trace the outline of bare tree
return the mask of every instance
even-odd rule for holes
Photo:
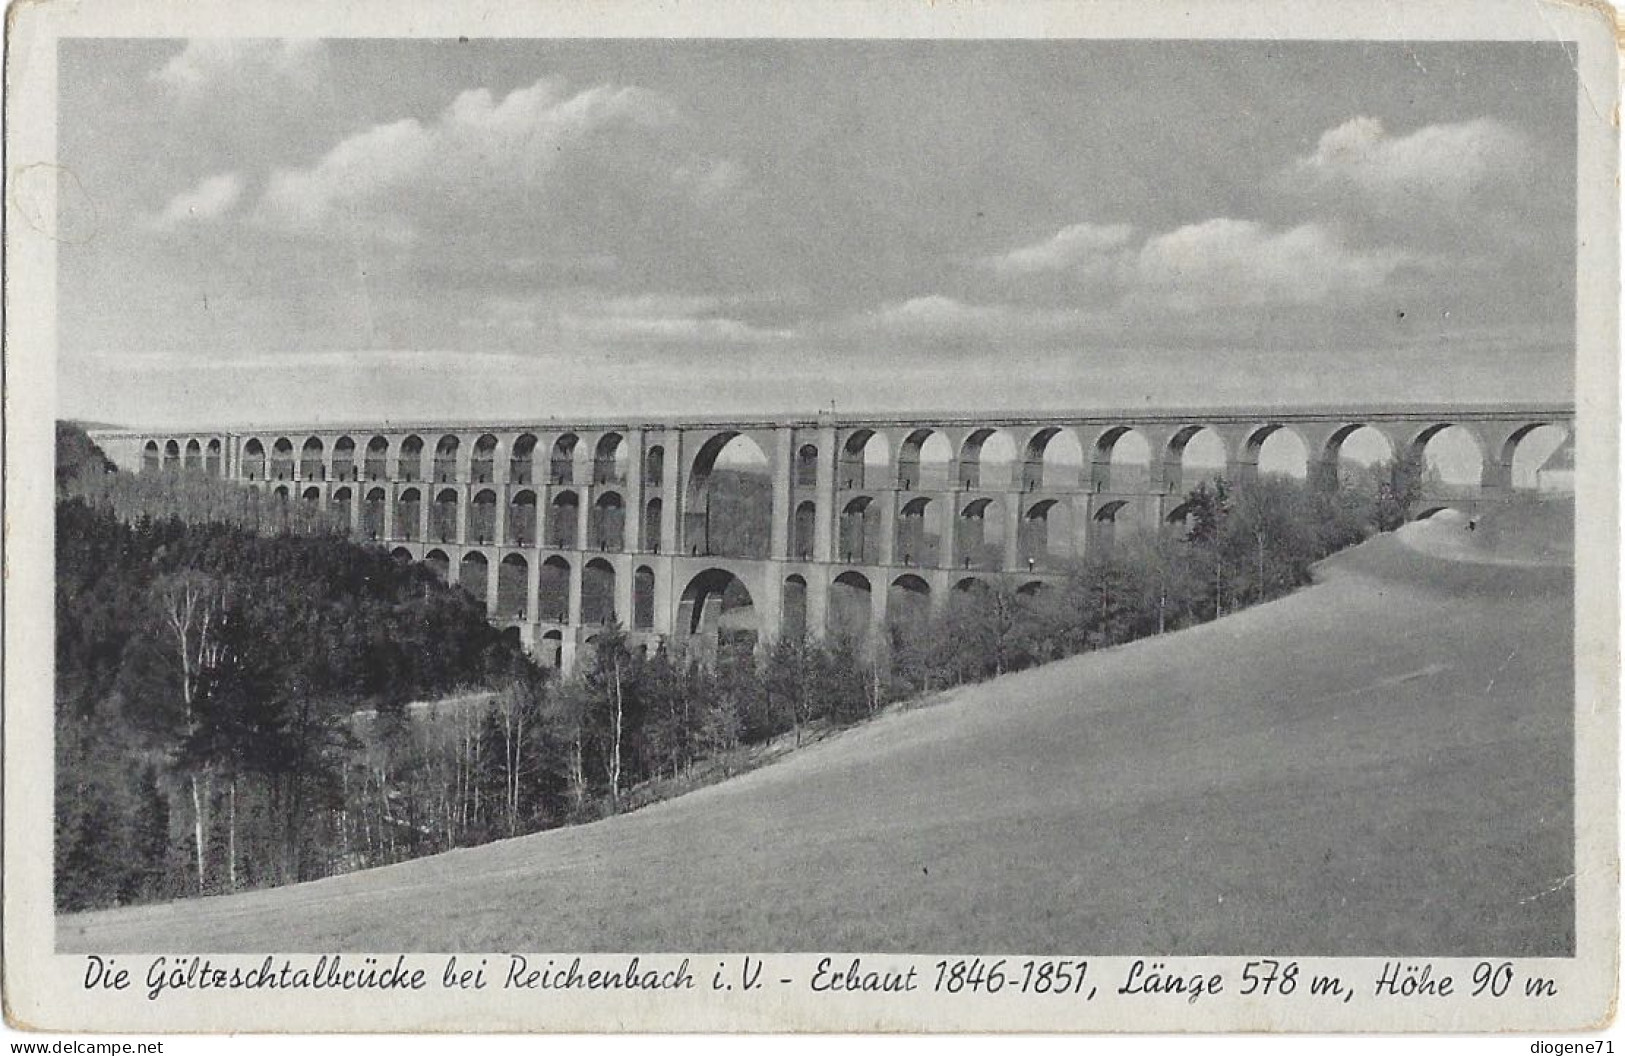
[[[228,598],[223,584],[210,575],[194,570],[186,570],[163,577],[154,584],[155,596],[179,666],[179,685],[186,742],[195,743],[204,728],[205,691],[224,659],[225,651],[221,633]],[[212,791],[212,763],[205,758],[192,761],[189,783],[193,812],[197,882],[200,894],[206,885],[207,807]]]
[[[610,695],[611,715],[611,746],[608,763],[611,801],[613,809],[618,810],[622,767],[622,750],[624,719],[624,699],[622,679],[621,649],[612,649],[611,654],[611,691]]]

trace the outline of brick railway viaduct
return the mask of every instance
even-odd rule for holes
[[[924,612],[953,590],[1001,577],[1028,591],[1064,574],[1065,563],[1109,542],[1120,521],[1159,526],[1183,518],[1180,499],[1198,479],[1183,463],[1188,445],[1205,430],[1222,444],[1227,478],[1256,475],[1264,442],[1281,430],[1298,436],[1311,481],[1336,488],[1342,446],[1361,427],[1377,431],[1395,453],[1418,452],[1449,426],[1464,428],[1479,446],[1482,470],[1478,487],[1428,494],[1411,514],[1511,498],[1513,457],[1521,441],[1542,425],[1574,430],[1572,403],[1447,406],[1244,407],[1051,413],[769,416],[498,423],[405,424],[168,431],[96,430],[91,434],[116,461],[146,473],[191,472],[238,481],[272,511],[318,509],[354,536],[432,565],[485,601],[492,621],[516,631],[545,661],[567,669],[598,628],[617,619],[641,642],[706,635],[740,622],[767,632],[877,627],[909,606]],[[762,540],[748,553],[713,553],[710,497],[722,450],[744,436],[765,456],[771,499]],[[1148,462],[1130,467],[1113,458],[1131,432],[1142,436]],[[1006,466],[983,462],[984,447],[1000,432],[1014,457]],[[1048,456],[1064,447],[1076,453],[1070,465]]]

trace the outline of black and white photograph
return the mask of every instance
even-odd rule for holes
[[[1300,4],[1288,31],[1187,32],[1175,16],[1059,32],[1082,4],[922,9],[809,11],[778,25],[633,6],[524,22],[269,17],[228,25],[156,15],[11,32],[9,141],[8,306],[44,290],[7,329],[7,954],[55,966],[50,994],[8,973],[7,1018],[64,1029],[363,1029],[418,1001],[435,1029],[1245,1029],[1422,1030],[1448,1006],[1456,1030],[1580,1028],[1612,1017],[1617,965],[1617,75],[1608,18],[1557,4],[1473,26],[1462,5],[1423,5],[1410,32],[1319,32]],[[265,1028],[254,1007],[309,1000],[308,1018]]]

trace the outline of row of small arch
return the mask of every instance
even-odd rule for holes
[[[537,492],[526,489],[511,496],[506,530],[498,533],[495,518],[497,492],[486,488],[472,496],[473,518],[459,537],[455,520],[460,495],[456,489],[444,488],[435,496],[433,520],[426,536],[421,530],[423,491],[409,486],[396,497],[397,529],[391,537],[407,540],[439,537],[445,542],[478,540],[480,544],[500,542],[523,546],[542,541],[536,516]],[[919,495],[900,509],[895,539],[902,562],[934,566],[935,545],[926,539],[924,524],[933,507],[941,508],[933,498]],[[589,511],[584,548],[618,552],[625,548],[625,504],[619,492],[610,491],[600,494]],[[555,494],[548,546],[574,550],[580,541],[580,498],[573,490]],[[861,496],[848,501],[842,510],[841,528],[844,533],[856,527],[857,543],[838,542],[837,550],[852,549],[860,562],[868,547],[864,541],[876,525],[874,496]],[[795,507],[790,533],[790,556],[810,559],[815,541],[816,503],[806,499]],[[1035,548],[1040,559],[1047,550],[1047,521],[1060,500],[1043,499],[1026,506],[1022,513],[1023,531],[1039,531],[1042,540],[1023,546],[1023,554]],[[384,505],[389,495],[377,486],[366,493],[362,532],[377,540],[385,537]],[[664,502],[655,496],[645,502],[642,529],[643,549],[659,552]],[[982,522],[994,498],[979,498],[964,503],[956,515],[961,522]],[[334,507],[345,507],[355,499],[351,488],[341,485],[330,497]],[[1104,503],[1094,515],[1097,521],[1111,521],[1124,502]],[[313,485],[301,493],[307,505],[321,502],[321,490]],[[284,501],[290,498],[288,487],[279,485],[272,494]],[[937,514],[939,531],[945,528]]]
[[[539,563],[534,614],[529,613],[529,561],[521,554],[508,554],[497,564],[496,609],[490,615],[499,622],[534,620],[541,623],[568,624],[572,568],[565,558],[553,554]],[[741,608],[754,608],[754,600],[740,579],[723,569],[708,569],[691,576],[678,598],[688,615],[676,628],[680,633],[693,634],[704,622],[706,604],[725,605],[725,595],[744,599]],[[617,623],[617,571],[610,562],[595,557],[582,565],[580,621],[584,627]],[[652,568],[641,564],[633,570],[631,630],[644,631],[655,628],[656,578]],[[830,577],[831,618],[850,621],[840,613],[843,599],[872,595],[871,580],[860,572],[847,570]],[[483,601],[489,594],[490,560],[481,552],[471,551],[459,561],[458,583]],[[783,616],[786,629],[804,629],[807,579],[798,573],[785,578]],[[892,578],[889,589],[904,603],[918,606],[928,601],[933,591],[926,579],[907,573]],[[436,548],[425,553],[423,563],[449,579],[450,557]],[[986,578],[966,575],[953,583],[953,591],[965,592],[993,587]],[[1018,593],[1033,595],[1048,585],[1036,579],[1021,584]],[[412,552],[400,547],[393,553],[399,560],[413,560]]]
[[[285,436],[273,440],[268,451],[262,438],[250,437],[243,443],[240,475],[250,480],[294,478],[297,466],[299,478],[326,478],[327,447],[319,437],[309,436],[297,452],[292,439]],[[333,442],[332,453],[336,479],[389,479],[390,440],[381,435],[372,436],[362,454],[363,471],[355,469],[357,442],[346,434]],[[594,483],[624,480],[625,440],[619,433],[606,433],[597,440],[592,453]],[[575,462],[580,442],[578,435],[568,432],[554,441],[550,458],[552,484],[574,484]],[[401,442],[395,456],[397,477],[410,480],[422,477],[424,440],[412,433]],[[441,435],[433,450],[436,478],[454,480],[461,472],[457,464],[463,440],[454,434]],[[528,433],[517,438],[511,449],[510,479],[528,484],[538,438]],[[473,446],[471,464],[475,478],[489,483],[500,443],[493,433],[480,436]],[[180,456],[177,440],[170,440],[161,451],[156,440],[149,440],[143,453],[147,467],[172,466]],[[655,445],[644,457],[645,484],[658,488],[664,473],[664,449]],[[210,450],[218,455],[219,439],[210,440]],[[198,440],[190,440],[188,449],[197,448]]]
[[[545,623],[569,623],[570,562],[557,554],[549,556],[538,563],[538,588],[535,614],[527,613],[530,562],[524,554],[508,553],[497,562],[496,609],[488,615],[497,621],[535,619]],[[599,557],[584,562],[582,570],[581,622],[589,626],[617,622],[615,590],[617,573],[612,563]],[[654,571],[642,564],[634,570],[633,628],[641,630],[653,627]],[[490,561],[482,551],[465,552],[459,563],[458,583],[481,600],[486,600]],[[422,562],[437,571],[443,579],[449,578],[450,558],[444,551],[433,548],[425,553]],[[402,561],[414,560],[414,555],[403,546],[391,552]],[[471,581],[479,583],[478,589],[470,589]]]
[[[618,491],[601,492],[589,511],[588,536],[595,548],[617,551],[624,547],[625,503]],[[539,500],[536,491],[524,490],[512,495],[507,506],[519,520],[509,522],[508,540],[522,546],[538,540],[535,510]],[[580,498],[575,491],[565,490],[554,495],[552,502],[556,527],[554,545],[563,548],[575,548],[577,541]],[[497,492],[485,488],[474,495],[471,504],[475,517],[466,536],[494,542]],[[425,494],[414,486],[402,490],[395,500],[396,511],[406,519],[405,531],[398,531],[395,536],[410,541],[418,535],[416,521]],[[382,487],[371,488],[365,495],[363,531],[376,539],[384,537],[383,509],[389,498]],[[458,490],[446,487],[435,494],[433,507],[443,519],[431,528],[451,542],[455,524],[444,519],[454,516],[461,499]],[[645,538],[658,540],[663,513],[663,501],[656,496],[645,503]],[[355,500],[353,491],[347,486],[335,488],[330,498],[334,506],[343,506]],[[308,506],[321,501],[321,489],[309,486],[301,496]],[[277,486],[272,495],[284,501],[291,498],[287,486]]]
[[[497,562],[496,609],[490,615],[499,622],[532,619],[541,623],[568,624],[572,566],[563,556],[551,555],[539,563],[534,615],[529,613],[529,560],[522,554],[510,553]],[[580,621],[585,626],[605,625],[618,621],[616,590],[618,573],[609,561],[595,557],[582,565]],[[709,569],[691,576],[679,598],[690,606],[690,620],[678,629],[692,634],[702,622],[704,603],[720,600],[730,589],[742,592],[746,607],[755,608],[747,588],[732,574],[720,569]],[[638,565],[633,572],[631,630],[649,630],[655,628],[655,572],[647,565]],[[490,560],[480,551],[469,551],[459,562],[458,583],[483,601],[489,593]],[[831,577],[830,587],[838,609],[843,592],[868,595],[873,589],[868,576],[848,569]],[[902,597],[923,601],[933,593],[927,580],[907,572],[892,579],[890,588]],[[787,623],[793,624],[798,600],[804,603],[807,579],[794,573],[784,580],[788,602]],[[421,560],[444,579],[449,578],[450,557],[442,550],[430,549]],[[954,582],[953,591],[991,589],[991,582],[980,576],[965,576]],[[1018,593],[1031,595],[1045,588],[1045,582],[1034,579],[1019,586]],[[411,552],[403,547],[392,552],[400,561],[414,560]]]
[[[875,585],[865,573],[848,569],[835,574],[828,580],[828,603],[826,607],[826,627],[861,634],[869,628]],[[693,634],[706,624],[704,609],[713,603],[727,608],[727,596],[734,594],[755,609],[747,587],[736,576],[724,569],[712,568],[691,576],[681,596],[689,615],[677,625],[679,633]],[[926,579],[912,573],[903,573],[889,578],[887,607],[893,618],[919,618],[926,614],[934,591]],[[807,629],[807,577],[794,572],[783,580],[781,592],[781,630],[797,635]],[[993,589],[993,581],[983,576],[971,575],[958,578],[949,589],[953,593]],[[1018,594],[1032,597],[1050,585],[1041,579],[1028,579],[1017,587]]]

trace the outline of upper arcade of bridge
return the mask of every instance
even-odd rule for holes
[[[96,430],[93,437],[122,449],[123,460],[144,470],[190,469],[247,481],[424,481],[445,484],[608,484],[626,481],[625,463],[646,467],[639,476],[668,489],[704,482],[722,449],[741,435],[756,445],[775,478],[848,489],[858,482],[908,491],[924,483],[918,469],[927,440],[945,444],[953,469],[948,487],[963,490],[1115,491],[1108,471],[1120,440],[1137,433],[1150,456],[1144,490],[1161,493],[1181,487],[1185,449],[1197,435],[1210,431],[1223,447],[1226,472],[1238,478],[1256,470],[1264,443],[1278,431],[1297,435],[1311,473],[1335,479],[1344,441],[1363,427],[1378,432],[1394,454],[1421,456],[1434,437],[1454,426],[1473,436],[1481,457],[1481,486],[1490,492],[1510,486],[1513,454],[1523,438],[1542,425],[1573,426],[1573,403],[1507,402],[1493,404],[1152,407],[1066,412],[821,413],[810,416],[678,416],[661,418],[543,419],[513,422],[384,422],[179,431]],[[997,434],[1005,435],[1021,468],[998,486],[980,474],[984,446]],[[1080,478],[1066,473],[1043,480],[1045,453],[1066,434],[1088,467]],[[877,476],[864,470],[877,456],[889,469]]]

